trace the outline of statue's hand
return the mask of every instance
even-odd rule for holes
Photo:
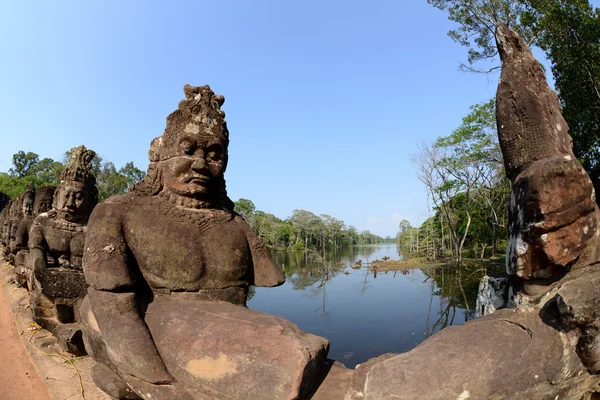
[[[34,271],[46,268],[46,264],[44,254],[40,249],[36,248],[31,248],[30,251],[30,262],[32,267]]]
[[[132,363],[122,360],[116,361],[117,368],[122,372],[132,376],[134,378],[157,385],[167,385],[173,383],[173,378],[161,361],[156,359],[152,362],[140,363]]]
[[[123,374],[123,377],[127,383],[135,392],[144,396],[144,398],[148,398],[166,400],[193,400],[195,399],[185,388],[180,382],[174,382],[170,384],[163,384],[159,385],[150,383],[136,377],[130,376]]]
[[[33,266],[34,270],[42,269],[46,268],[46,264],[44,260],[40,257],[34,259]]]

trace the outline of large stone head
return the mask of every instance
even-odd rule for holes
[[[152,141],[149,153],[150,163],[147,176],[144,181],[152,195],[158,194],[168,196],[181,206],[197,208],[232,208],[231,202],[226,195],[224,174],[227,164],[229,136],[224,113],[220,108],[224,102],[224,97],[214,93],[209,86],[196,87],[184,85],[185,99],[179,103],[178,109],[169,115],[164,133]]]
[[[35,201],[33,207],[33,215],[36,216],[51,210],[52,208],[53,198],[56,188],[55,186],[47,185],[41,185],[38,189],[36,194]]]
[[[22,198],[21,211],[23,216],[33,216],[33,207],[35,199],[35,190],[34,186],[30,182],[27,186],[27,190],[23,193]]]
[[[98,202],[98,192],[95,178],[92,173],[92,166],[91,162],[95,155],[94,151],[86,149],[84,145],[71,149],[69,162],[61,174],[61,182],[54,193],[53,202],[53,209],[59,212],[63,218],[70,221],[77,222],[85,222]]]

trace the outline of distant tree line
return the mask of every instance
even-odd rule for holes
[[[270,247],[284,249],[325,251],[343,246],[381,243],[387,240],[393,243],[394,239],[389,237],[385,239],[366,230],[360,232],[353,226],[347,226],[343,221],[325,214],[318,216],[309,211],[298,209],[293,210],[292,215],[284,220],[279,218],[272,214],[258,210],[251,200],[241,198],[235,204],[235,211],[244,217],[246,221],[250,224],[258,236]]]
[[[50,158],[40,159],[37,153],[20,151],[12,156],[13,167],[7,172],[0,172],[0,192],[6,194],[12,199],[17,198],[25,189],[28,183],[33,183],[36,188],[43,184],[56,185],[60,184],[60,175],[68,160],[70,153],[66,152],[62,161],[56,161]],[[132,162],[128,162],[118,170],[112,162],[104,160],[97,154],[92,162],[99,192],[99,202],[105,201],[108,197],[125,193],[130,186],[145,177],[145,172],[137,168]]]
[[[343,246],[381,243],[385,241],[394,242],[394,238],[383,238],[372,233],[367,230],[360,232],[353,226],[347,227],[344,222],[328,215],[317,215],[305,210],[294,210],[291,217],[283,220],[271,214],[256,209],[252,201],[243,198],[235,203],[235,211],[244,217],[263,241],[269,246],[274,248],[302,250],[309,249],[325,251]],[[33,183],[36,188],[43,184],[56,185],[60,184],[60,174],[68,162],[69,152],[66,153],[62,161],[56,161],[50,158],[41,159],[37,153],[20,151],[12,156],[12,166],[8,172],[0,172],[0,193],[4,193],[14,200],[24,192],[28,183]],[[145,172],[139,169],[130,161],[118,170],[112,162],[104,160],[97,154],[92,161],[92,168],[95,176],[101,202],[109,197],[125,193],[130,186],[144,178]]]

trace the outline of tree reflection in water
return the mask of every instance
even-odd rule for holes
[[[390,271],[377,270],[369,264],[388,255],[393,261],[402,259],[395,245],[346,248],[325,254],[314,252],[272,252],[274,259],[285,271],[287,282],[280,288],[255,288],[251,288],[249,294],[249,308],[284,317],[296,324],[304,331],[329,338],[332,343],[330,354],[332,358],[341,359],[349,367],[385,353],[395,353],[409,351],[432,334],[451,325],[457,325],[472,317],[475,304],[479,281],[485,272],[485,263],[467,264],[459,269],[453,264],[435,268]]]
[[[470,319],[474,318],[474,312],[478,289],[481,278],[488,273],[498,272],[504,268],[498,264],[466,263],[459,265],[455,263],[451,263],[440,267],[432,269],[422,269],[423,274],[427,277],[424,283],[430,281],[431,294],[430,295],[430,303],[426,323],[425,336],[429,336],[453,324],[456,314],[456,308],[467,310],[464,314],[465,322]],[[432,317],[431,310],[433,301],[436,297],[440,300],[439,311],[439,315]],[[434,323],[430,326],[431,321],[437,317]]]

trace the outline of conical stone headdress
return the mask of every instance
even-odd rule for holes
[[[84,145],[70,149],[70,159],[64,170],[61,173],[61,181],[75,181],[85,183],[86,185],[95,186],[96,180],[92,172],[92,166],[91,162],[96,154],[94,151],[86,149]]]
[[[98,191],[95,177],[92,171],[92,161],[96,154],[94,151],[86,149],[84,145],[70,149],[70,159],[65,168],[61,173],[61,183],[57,188],[54,194],[54,199],[53,208],[56,208],[56,200],[66,182],[82,182],[89,194],[89,204],[86,204],[86,209],[81,211],[85,214],[89,214],[98,202]]]

